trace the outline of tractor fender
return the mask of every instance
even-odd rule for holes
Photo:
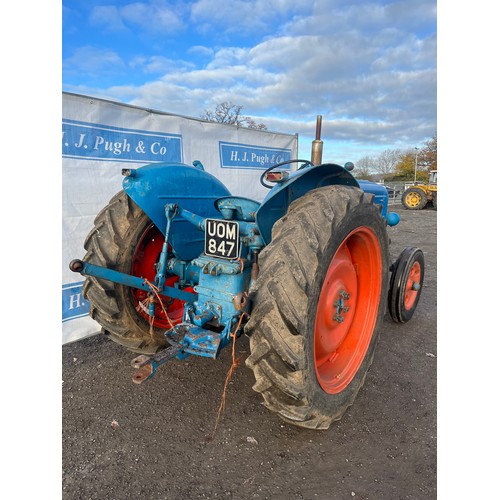
[[[166,162],[146,165],[136,169],[124,169],[123,189],[126,193],[148,216],[161,232],[165,235],[167,219],[165,213],[165,205],[170,204],[178,204],[183,208],[205,218],[221,217],[214,204],[215,200],[231,194],[224,184],[211,174],[205,171],[200,162],[194,162],[195,167],[181,163]],[[191,260],[203,253],[204,239],[204,234],[187,220],[177,217],[172,222],[169,237],[169,242],[176,257],[183,260]]]
[[[263,240],[268,245],[272,239],[272,228],[275,222],[286,214],[291,203],[313,189],[331,185],[343,185],[357,187],[375,195],[374,203],[382,205],[382,216],[386,215],[388,200],[387,190],[383,186],[367,181],[357,181],[348,170],[337,164],[328,163],[320,165],[303,168],[291,173],[285,181],[276,185],[267,195],[256,214],[256,221]]]

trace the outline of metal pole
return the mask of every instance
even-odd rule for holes
[[[418,149],[419,148],[415,147],[415,165],[414,180],[414,184],[416,184],[417,178],[417,163],[418,153]]]

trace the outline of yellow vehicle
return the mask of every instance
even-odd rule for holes
[[[413,210],[419,210],[424,208],[428,202],[432,202],[433,206],[437,209],[437,170],[431,170],[428,184],[422,183],[414,183],[403,192],[401,200],[404,207]]]

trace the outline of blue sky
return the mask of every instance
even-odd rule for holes
[[[436,0],[389,1],[299,0],[201,0],[186,1],[154,0],[148,1],[62,0],[62,90],[74,92],[198,118],[207,109],[213,109],[220,102],[229,101],[243,106],[243,113],[267,125],[269,130],[299,134],[299,156],[309,158],[317,114],[323,115],[324,160],[343,162],[377,154],[384,150],[419,147],[436,132],[437,86]]]

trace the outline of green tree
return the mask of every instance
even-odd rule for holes
[[[227,124],[261,130],[267,130],[267,126],[262,123],[257,123],[251,118],[247,116],[243,116],[242,113],[243,106],[234,104],[231,102],[224,101],[216,106],[215,110],[205,110],[205,113],[200,117],[204,120],[212,122]]]
[[[402,181],[409,181],[415,179],[415,170],[416,166],[415,163],[418,158],[417,152],[413,150],[408,150],[402,154],[399,160],[395,166],[396,173],[393,180]],[[424,182],[428,180],[428,173],[420,168],[419,167],[419,162],[417,162],[416,180]]]

